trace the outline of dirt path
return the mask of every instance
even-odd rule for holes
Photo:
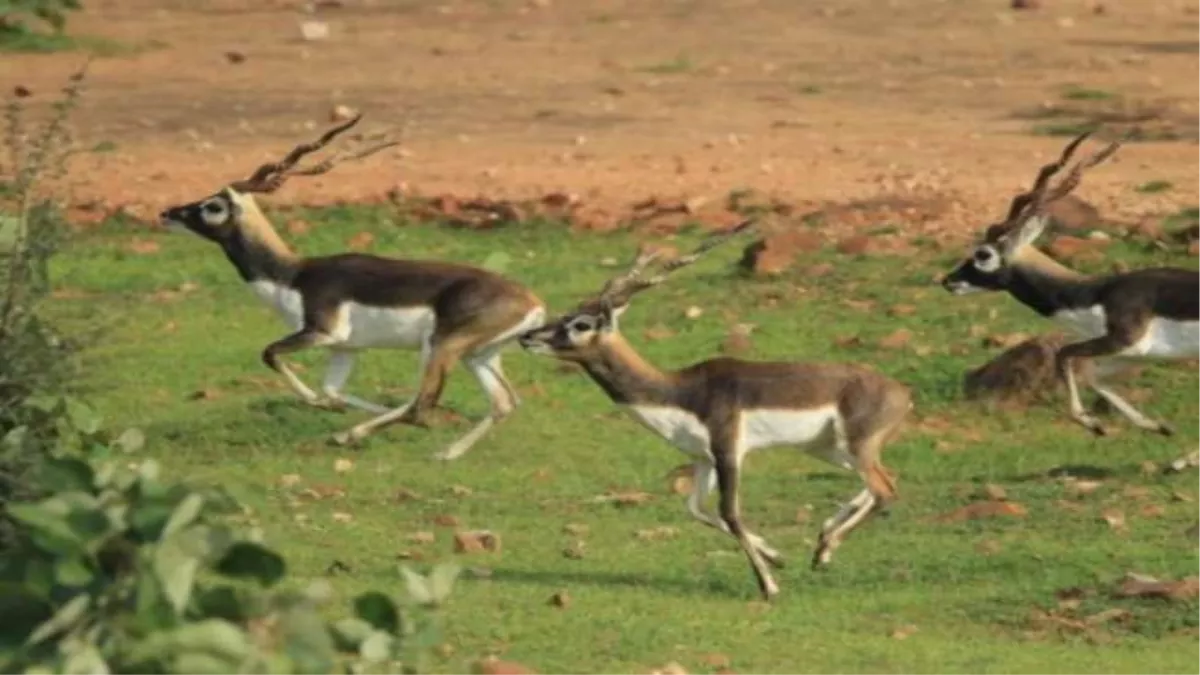
[[[1145,1],[1133,3],[1044,0],[1041,10],[1011,11],[1007,1],[885,0],[470,0],[342,0],[308,15],[300,2],[92,0],[72,31],[151,47],[95,62],[80,131],[89,144],[110,143],[115,149],[87,156],[76,165],[77,198],[150,216],[165,204],[200,197],[325,125],[333,104],[344,104],[368,113],[364,125],[410,122],[403,150],[317,179],[294,182],[272,199],[310,203],[377,198],[397,186],[426,193],[523,197],[561,190],[616,210],[649,196],[721,199],[731,190],[750,186],[803,204],[932,192],[954,203],[939,219],[950,228],[996,217],[1040,162],[1057,153],[1065,139],[1029,133],[1033,126],[1062,120],[1017,118],[1046,106],[1073,106],[1126,123],[1119,128],[1180,138],[1127,145],[1113,162],[1089,175],[1080,193],[1110,215],[1129,218],[1197,203],[1197,1]],[[78,54],[4,56],[2,80],[41,92],[53,89],[79,61]],[[302,41],[299,24],[306,20],[326,21],[331,35],[322,41]],[[1141,195],[1132,186],[1152,180],[1171,181],[1173,189]],[[231,64],[227,52],[244,54],[244,62]]]

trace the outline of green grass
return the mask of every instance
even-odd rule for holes
[[[1153,194],[1165,192],[1174,188],[1173,183],[1169,181],[1160,179],[1156,179],[1139,184],[1134,188],[1136,192],[1144,194]]]
[[[0,52],[21,53],[51,53],[73,51],[81,51],[99,57],[127,56],[149,50],[161,48],[165,43],[152,39],[136,44],[129,44],[101,37],[35,30],[19,26],[0,30]]]
[[[1105,90],[1076,86],[1067,86],[1062,93],[1062,97],[1067,100],[1080,101],[1105,101],[1118,98],[1117,94]]]
[[[675,660],[694,672],[714,672],[713,654],[727,655],[735,672],[1196,672],[1197,604],[1109,599],[1107,591],[1128,569],[1169,579],[1197,573],[1197,542],[1184,532],[1196,521],[1195,499],[1196,474],[1143,476],[1139,463],[1171,459],[1197,446],[1197,375],[1187,367],[1155,366],[1121,389],[1152,389],[1142,408],[1174,422],[1181,434],[1167,441],[1111,419],[1114,438],[1096,439],[1065,419],[1063,404],[1020,412],[988,411],[958,399],[961,373],[994,354],[967,333],[976,324],[999,333],[1039,330],[1047,325],[1002,294],[952,298],[930,280],[957,261],[950,253],[847,259],[822,251],[837,267],[821,278],[744,279],[730,271],[739,251],[731,245],[638,299],[621,324],[632,342],[661,367],[678,367],[715,354],[732,322],[756,323],[753,357],[865,361],[914,387],[918,409],[908,430],[884,455],[900,476],[901,498],[888,517],[871,521],[849,538],[825,573],[806,567],[819,523],[860,488],[856,478],[790,450],[753,455],[744,479],[743,505],[749,524],[791,559],[777,577],[784,592],[770,609],[760,604],[748,566],[731,540],[692,520],[664,477],[684,456],[619,414],[592,382],[543,358],[508,351],[505,367],[525,399],[521,409],[457,463],[436,463],[429,456],[465,430],[466,423],[445,421],[430,430],[391,427],[356,451],[325,445],[329,434],[365,417],[304,408],[259,361],[260,348],[285,332],[278,320],[252,297],[218,249],[186,234],[138,232],[161,245],[157,253],[133,253],[130,230],[111,224],[78,241],[56,264],[56,315],[65,327],[103,329],[101,341],[83,357],[92,398],[114,426],[140,425],[151,439],[143,454],[159,458],[177,476],[223,484],[248,504],[270,540],[287,554],[299,581],[323,576],[336,560],[350,569],[331,578],[343,601],[370,586],[402,590],[397,556],[416,553],[426,563],[452,557],[452,531],[432,521],[453,514],[465,528],[489,528],[502,536],[503,551],[463,560],[491,573],[463,580],[444,612],[446,651],[431,663],[438,672],[462,672],[479,656],[494,652],[546,672],[643,672]],[[388,211],[344,208],[304,214],[315,227],[291,240],[306,253],[334,252],[361,229],[375,233],[374,251],[481,263],[498,250],[509,254],[508,273],[536,289],[554,309],[563,309],[612,273],[598,262],[609,255],[627,259],[635,244],[628,234],[582,236],[534,223],[481,233],[396,223]],[[416,355],[403,351],[364,353],[349,386],[350,392],[389,403],[404,400],[414,388]],[[1055,591],[1076,586],[1099,589],[1079,610],[1091,614],[1115,606],[1129,608],[1134,618],[1077,635],[1038,628],[1029,618],[1035,608],[1055,608]],[[945,524],[930,519],[965,504],[986,482],[1001,485],[1029,516]],[[473,381],[460,371],[450,379],[445,403],[473,418],[487,408]],[[1064,467],[1104,477],[1100,490],[1076,499],[1046,473]],[[1194,260],[1112,244],[1113,253],[1134,265],[1161,263],[1195,266]],[[655,499],[626,509],[588,501],[610,489],[645,490]],[[876,348],[876,340],[903,326],[929,354]],[[568,522],[589,526],[583,559],[566,559]],[[679,529],[675,539],[642,542],[635,532],[662,525]],[[1110,507],[1125,513],[1129,531],[1116,534],[1100,517]],[[648,340],[642,332],[660,322],[676,333],[671,339]],[[315,385],[323,355],[298,356]],[[893,319],[884,310],[894,304],[915,304],[920,311]],[[837,337],[860,335],[863,347],[837,347]],[[437,533],[433,545],[408,540],[420,530]],[[560,590],[572,598],[565,610],[547,603]],[[353,471],[336,473],[337,458],[353,459]],[[875,302],[874,310],[846,306],[845,299]],[[695,321],[683,316],[693,303],[706,309]],[[292,488],[279,485],[289,473],[301,478]],[[903,640],[892,635],[907,625],[917,629]],[[807,523],[796,519],[806,504],[813,508]]]

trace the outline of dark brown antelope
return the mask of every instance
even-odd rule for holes
[[[292,390],[311,406],[340,410],[350,406],[376,413],[375,417],[333,436],[336,443],[349,444],[395,421],[424,427],[426,413],[439,401],[448,372],[461,361],[483,389],[491,404],[491,413],[435,457],[457,459],[520,403],[501,366],[500,350],[519,335],[542,324],[545,314],[544,304],[527,288],[495,273],[467,265],[438,261],[398,259],[360,253],[346,253],[317,257],[301,257],[284,243],[254,200],[252,193],[270,194],[291,177],[323,174],[342,161],[360,159],[396,143],[386,141],[356,152],[342,152],[308,168],[296,168],[301,159],[323,147],[357,123],[361,115],[331,129],[315,142],[298,145],[281,160],[261,165],[248,179],[235,181],[209,197],[165,210],[160,216],[166,225],[181,227],[218,244],[254,293],[277,311],[294,332],[266,346],[261,359],[283,377]],[[421,379],[416,398],[392,410],[341,392],[353,368],[356,351],[371,348],[420,349]],[[312,391],[280,357],[286,354],[316,347],[328,348],[330,357],[321,389],[323,396]]]
[[[1071,417],[1098,436],[1107,433],[1099,421],[1082,406],[1076,382],[1077,368],[1085,359],[1098,361],[1085,380],[1097,394],[1137,426],[1166,435],[1173,433],[1167,423],[1150,418],[1097,380],[1100,375],[1121,367],[1123,361],[1138,359],[1188,359],[1200,356],[1200,272],[1172,267],[1149,268],[1107,275],[1085,276],[1058,263],[1033,245],[1047,225],[1046,205],[1069,194],[1079,183],[1085,171],[1110,157],[1120,146],[1115,142],[1074,164],[1060,183],[1051,187],[1050,180],[1063,169],[1088,134],[1082,134],[1067,145],[1058,160],[1042,167],[1031,189],[1014,197],[1004,221],[989,226],[970,256],[947,275],[942,282],[945,289],[959,296],[976,291],[1005,291],[1042,316],[1054,319],[1082,339],[1062,347],[1056,354],[1056,371],[1067,387]]]
[[[660,436],[693,459],[693,489],[686,506],[698,520],[736,538],[749,560],[764,598],[770,600],[779,590],[766,565],[783,566],[782,555],[743,525],[738,498],[743,460],[749,451],[776,446],[796,446],[829,463],[858,472],[867,486],[825,523],[811,565],[826,565],[843,538],[873,512],[895,497],[894,478],[881,464],[880,454],[912,407],[908,388],[866,367],[847,364],[758,362],[716,357],[676,371],[662,371],[641,357],[619,332],[617,322],[635,294],[662,283],[669,274],[696,261],[705,251],[751,225],[749,220],[728,233],[714,236],[691,254],[663,264],[656,275],[647,276],[655,254],[640,254],[626,273],[608,281],[600,292],[569,314],[521,336],[520,345],[528,351],[579,364],[613,401],[656,435]],[[706,511],[705,500],[714,487],[719,491],[719,519]]]

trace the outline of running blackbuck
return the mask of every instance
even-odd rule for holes
[[[813,568],[827,564],[843,538],[872,512],[895,498],[895,477],[881,465],[880,453],[899,428],[912,406],[908,388],[870,369],[856,365],[751,361],[716,357],[673,372],[660,370],[641,357],[618,331],[618,319],[636,293],[660,284],[673,272],[696,261],[706,251],[752,225],[749,220],[726,233],[712,236],[692,254],[659,265],[657,273],[648,272],[657,255],[650,253],[639,254],[627,272],[608,281],[599,293],[582,302],[574,311],[520,337],[520,345],[528,351],[579,364],[620,408],[693,459],[693,488],[686,505],[693,517],[737,539],[749,561],[763,596],[769,601],[779,590],[766,564],[782,568],[783,556],[741,522],[739,485],[744,459],[749,451],[776,446],[796,446],[823,460],[858,473],[867,486],[824,523],[812,562]],[[707,511],[706,498],[714,487],[719,491],[719,518]]]
[[[1200,272],[1170,267],[1149,268],[1107,275],[1087,276],[1065,267],[1033,246],[1048,224],[1045,206],[1071,192],[1079,183],[1084,172],[1114,154],[1120,145],[1115,142],[1075,163],[1060,182],[1051,187],[1050,180],[1061,171],[1088,134],[1082,134],[1067,145],[1058,160],[1041,168],[1031,189],[1014,197],[1004,221],[989,226],[970,256],[949,273],[942,282],[945,289],[957,295],[978,291],[1005,291],[1040,315],[1054,319],[1082,339],[1062,347],[1056,354],[1057,375],[1067,386],[1071,417],[1098,436],[1106,433],[1098,419],[1083,409],[1076,380],[1078,374],[1101,397],[1138,427],[1168,435],[1173,432],[1166,423],[1151,419],[1097,380],[1099,375],[1110,372],[1135,359],[1191,359],[1200,355]],[[1089,376],[1077,367],[1086,360],[1097,360]]]
[[[236,181],[207,198],[165,210],[160,216],[166,225],[181,227],[218,244],[256,296],[275,309],[294,332],[266,346],[261,359],[282,376],[292,390],[311,406],[340,410],[350,406],[376,413],[374,417],[332,437],[339,444],[351,443],[393,422],[426,427],[426,413],[438,402],[448,373],[460,360],[479,383],[490,401],[491,413],[436,456],[441,459],[457,459],[520,403],[518,397],[502,371],[500,351],[506,344],[545,321],[543,302],[524,286],[487,270],[450,262],[388,258],[357,252],[318,257],[301,257],[285,244],[258,206],[251,193],[273,193],[290,177],[324,174],[340,161],[360,159],[396,143],[390,141],[338,154],[307,168],[296,167],[302,158],[321,149],[358,122],[361,115],[331,129],[314,142],[298,145],[281,160],[261,165],[248,179]],[[394,410],[342,393],[359,350],[370,348],[420,349],[421,379],[416,396]],[[318,346],[330,350],[320,396],[307,386],[280,357],[289,353]]]

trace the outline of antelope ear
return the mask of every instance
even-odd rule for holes
[[[1008,236],[1005,248],[1005,253],[1012,253],[1026,246],[1032,245],[1044,232],[1049,223],[1049,217],[1040,213],[1030,218],[1021,225],[1019,229]]]
[[[610,301],[602,301],[600,316],[601,321],[599,327],[602,332],[612,332],[617,330],[619,317],[628,307],[628,303],[617,306],[613,306]]]
[[[244,213],[243,200],[249,198],[239,193],[232,188],[227,186],[223,189],[221,193],[225,198],[229,204],[231,215],[236,218],[241,216]]]

